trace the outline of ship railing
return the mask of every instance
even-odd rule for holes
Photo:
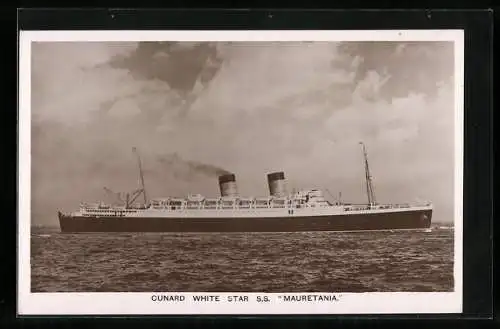
[[[297,207],[295,203],[280,202],[276,203],[262,200],[256,200],[252,201],[248,200],[222,201],[209,201],[205,200],[204,202],[197,202],[177,203],[171,203],[165,206],[153,207],[155,209],[163,209],[168,211],[191,210],[198,209],[217,210],[240,209],[259,209],[274,208],[276,209],[293,208]]]
[[[219,203],[218,206],[223,209],[234,209],[236,205],[235,199],[233,198],[222,198]]]
[[[254,203],[254,208],[262,209],[265,208],[269,208],[269,203],[266,201],[258,201]]]
[[[368,205],[360,206],[356,206],[350,205],[348,206],[344,206],[344,211],[356,211],[369,210],[372,208]]]
[[[290,201],[289,203],[285,198],[274,198],[271,200],[270,207],[273,208],[284,208],[288,205],[290,205]]]
[[[250,209],[295,209],[317,207],[327,207],[328,203],[301,203],[297,202],[285,203],[287,202],[279,203],[260,201],[253,202],[202,202],[172,203],[168,205],[154,206],[150,206],[148,209],[171,211],[196,210],[201,209],[211,210]],[[138,207],[133,209],[139,209]]]
[[[188,208],[186,209],[200,209],[201,207],[201,202],[199,201],[187,201],[186,207]]]
[[[428,202],[423,202],[419,203],[414,203],[394,204],[384,204],[378,205],[378,207],[383,209],[394,208],[406,208],[419,207],[423,207],[432,206],[432,203]]]
[[[271,197],[257,198],[223,198],[205,199],[201,201],[175,198],[171,198],[163,200],[156,199],[151,201],[147,206],[136,204],[132,205],[129,209],[143,210],[148,209],[175,211],[203,209],[217,210],[238,209],[264,209],[268,208],[275,209],[295,209],[317,207],[340,206],[344,206],[346,210],[365,210],[370,208],[365,204],[344,204],[332,205],[325,200],[320,198],[318,202],[315,198],[307,203],[305,198],[275,198]],[[118,207],[100,204],[91,206],[82,202],[80,210],[93,211],[96,209],[109,209],[118,210]],[[370,209],[389,207],[395,207],[395,205],[375,205]],[[402,204],[397,207],[407,207],[407,204]]]
[[[247,203],[240,202],[239,204],[238,202],[237,208],[242,209],[248,209],[252,208],[252,204],[249,202],[245,202]]]
[[[427,203],[417,204],[407,204],[409,203],[401,204],[379,204],[375,205],[359,204],[343,204],[345,212],[346,211],[350,211],[373,210],[396,209],[406,209],[414,207],[423,207],[432,206],[432,204],[428,202]]]
[[[252,198],[241,198],[237,200],[236,204],[236,208],[239,209],[248,209],[252,208],[253,202],[254,204],[254,199]]]

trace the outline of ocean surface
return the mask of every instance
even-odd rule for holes
[[[174,234],[170,233],[62,234],[58,229],[32,228],[31,245],[31,288],[33,292],[282,292],[384,292],[453,291],[453,228],[434,229],[430,232],[413,231],[339,233],[334,232],[246,234]]]

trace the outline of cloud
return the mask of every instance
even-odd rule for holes
[[[422,93],[429,97],[436,96],[436,84],[442,82],[450,82],[454,69],[453,42],[445,42],[423,41],[402,43],[398,42],[345,42],[339,45],[338,53],[344,55],[347,62],[354,58],[358,58],[355,68],[355,82],[363,81],[371,71],[386,71],[390,77],[381,90],[381,96],[387,99],[406,96],[409,91]]]
[[[453,157],[453,94],[450,89],[452,76],[437,68],[448,54],[448,48],[432,44],[419,45],[347,43],[295,43],[124,43],[40,43],[33,47],[33,87],[32,180],[34,223],[55,223],[56,209],[71,210],[81,201],[101,198],[103,185],[122,192],[137,188],[137,167],[130,149],[135,146],[140,150],[146,174],[146,184],[149,197],[193,193],[218,194],[216,172],[228,171],[236,173],[240,194],[256,195],[267,194],[265,173],[284,169],[291,187],[319,186],[334,192],[342,191],[345,199],[364,201],[363,170],[358,142],[362,140],[367,144],[377,195],[381,201],[411,201],[418,198],[434,200],[439,210],[446,209],[439,217],[449,222],[452,207]],[[408,76],[418,77],[426,83],[407,80]]]
[[[91,68],[107,62],[110,57],[133,49],[134,44],[119,44],[111,46],[98,43],[79,43],[65,42],[55,43],[35,42],[32,46],[32,88],[33,96],[32,103],[33,111],[37,116],[47,119],[61,121],[68,125],[88,118],[89,113],[98,110],[100,103],[134,91],[136,86],[130,83],[130,78],[126,70],[114,70],[104,67],[98,71]]]

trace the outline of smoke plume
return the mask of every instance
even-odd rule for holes
[[[214,176],[217,177],[226,174],[230,174],[231,172],[219,167],[209,164],[194,161],[186,160],[182,159],[177,153],[173,153],[165,156],[160,156],[158,159],[159,162],[164,164],[175,170],[176,168],[187,169],[186,176],[190,177],[192,174],[199,173],[212,177]]]

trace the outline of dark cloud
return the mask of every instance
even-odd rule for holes
[[[158,79],[165,82],[173,89],[183,92],[188,92],[192,90],[197,80],[201,78],[203,82],[209,82],[220,66],[214,65],[210,65],[209,61],[216,63],[220,61],[215,44],[205,43],[200,43],[186,49],[174,47],[178,42],[140,42],[136,50],[126,57],[118,57],[110,61],[112,66],[129,69],[133,76],[138,78],[153,79]]]
[[[184,47],[181,42],[139,42],[136,50],[127,55],[117,55],[109,61],[109,65],[114,68],[127,69],[135,79],[158,80],[164,82],[173,90],[179,93],[184,102],[183,107],[179,113],[184,116],[191,105],[196,99],[196,95],[192,95],[197,82],[205,87],[212,81],[220,69],[223,61],[217,50],[217,44],[204,42],[196,43],[192,44],[188,47]],[[158,119],[158,113],[150,113],[155,117],[152,119]]]

